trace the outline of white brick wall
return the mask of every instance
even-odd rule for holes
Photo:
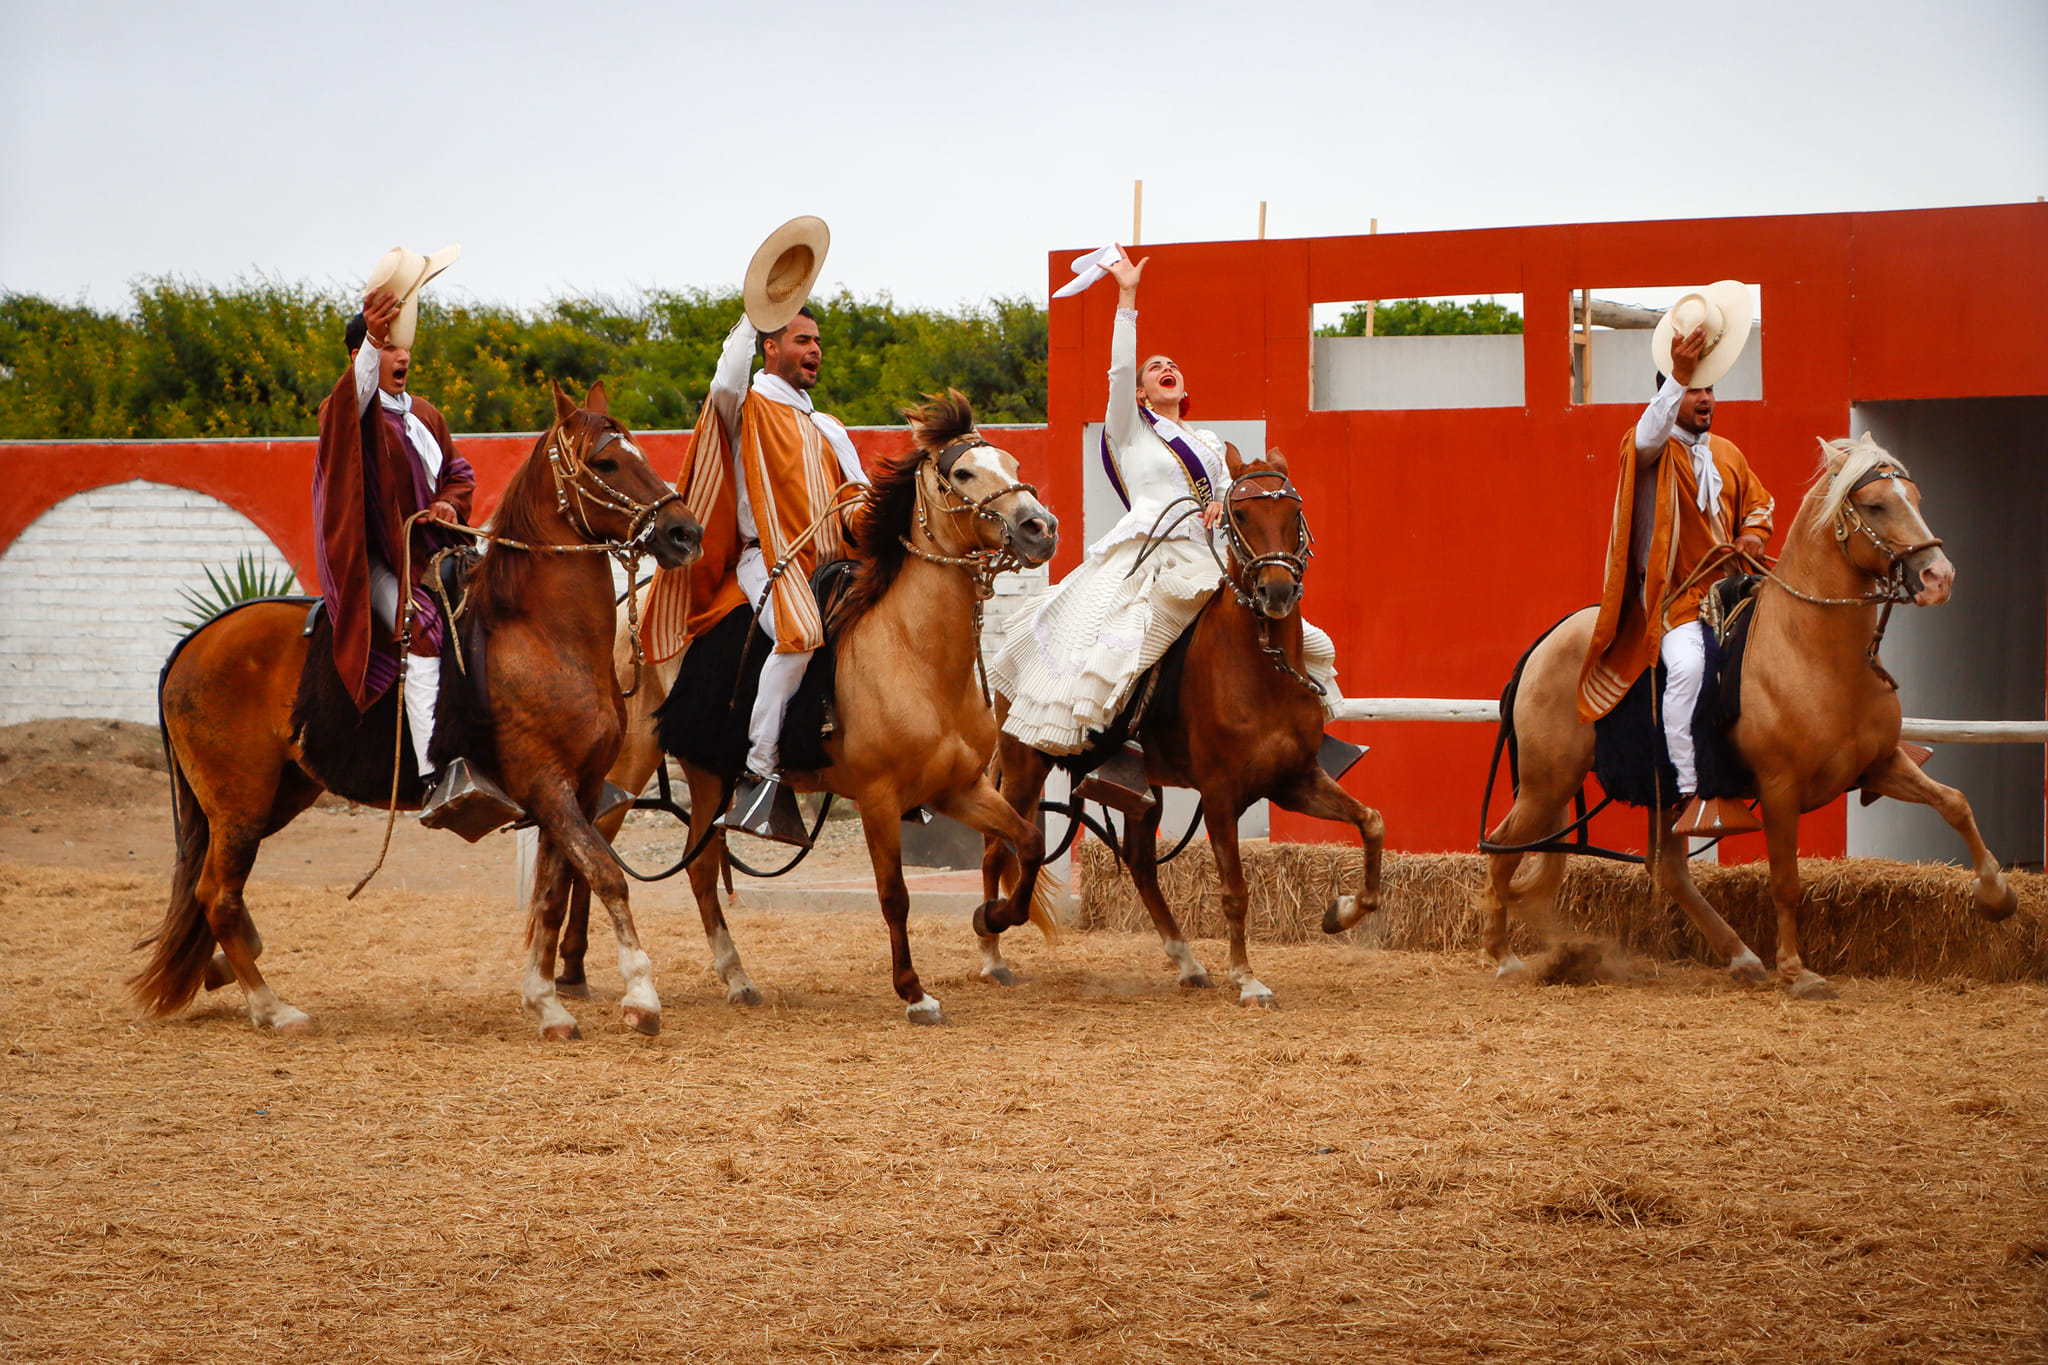
[[[272,571],[286,566],[279,550],[248,519],[206,494],[150,482],[134,481],[81,493],[55,506],[27,528],[0,559],[0,725],[61,716],[153,722],[157,717],[155,691],[158,672],[180,633],[171,620],[194,614],[177,591],[187,585],[206,590],[205,569],[232,569],[238,556],[252,551]]]

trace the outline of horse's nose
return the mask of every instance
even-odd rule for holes
[[[1042,509],[1020,519],[1013,530],[1013,539],[1017,548],[1028,561],[1035,564],[1049,559],[1057,544],[1058,519],[1051,513]]]
[[[702,527],[694,517],[682,516],[668,523],[659,533],[661,541],[672,551],[679,564],[689,564],[701,555]]]
[[[1951,594],[1954,578],[1954,566],[1944,553],[1937,551],[1932,561],[1922,567],[1918,573],[1919,586],[1913,599],[1917,605],[1928,606],[1943,604]]]
[[[1267,581],[1258,585],[1256,596],[1262,613],[1272,619],[1279,619],[1288,615],[1299,601],[1301,590],[1299,585],[1288,581]]]

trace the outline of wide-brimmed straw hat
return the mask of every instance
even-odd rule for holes
[[[410,349],[416,334],[419,290],[429,281],[455,261],[461,253],[460,244],[452,244],[426,257],[405,247],[394,247],[383,255],[371,269],[366,280],[365,295],[381,287],[388,287],[400,300],[401,310],[389,329],[388,344]]]
[[[824,221],[814,216],[800,216],[775,229],[754,254],[748,266],[743,285],[743,302],[748,319],[759,332],[774,332],[786,326],[803,307],[822,270],[831,237]]]
[[[1689,334],[1696,328],[1704,328],[1706,348],[1697,362],[1689,387],[1711,388],[1733,368],[1750,335],[1753,324],[1752,307],[1748,286],[1736,280],[1721,280],[1679,298],[1657,323],[1651,343],[1654,360],[1661,374],[1672,375],[1672,351],[1675,338]]]

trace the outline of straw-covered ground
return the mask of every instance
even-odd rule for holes
[[[140,1020],[120,989],[164,893],[155,870],[35,866],[17,859],[0,871],[0,1346],[18,1361],[782,1361],[2014,1361],[2048,1352],[2048,987],[1844,977],[1842,1001],[1805,1005],[1695,967],[1640,962],[1628,984],[1496,987],[1474,953],[1391,952],[1338,941],[1259,945],[1256,963],[1285,1009],[1242,1012],[1228,991],[1181,995],[1150,933],[1075,932],[1056,948],[1013,935],[1021,988],[981,988],[967,926],[946,917],[913,922],[919,963],[955,1025],[913,1030],[889,992],[882,927],[871,915],[741,914],[734,932],[768,1004],[737,1012],[707,980],[695,916],[671,902],[641,914],[668,1006],[663,1034],[647,1040],[618,1028],[608,949],[595,952],[583,1043],[544,1047],[517,1010],[520,932],[501,895],[370,890],[354,905],[332,890],[259,881],[251,888],[273,984],[326,1028],[298,1043],[256,1034],[233,987],[167,1024]]]

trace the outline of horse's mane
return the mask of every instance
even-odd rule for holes
[[[487,527],[496,535],[529,544],[539,543],[546,529],[545,514],[555,506],[556,496],[550,463],[545,453],[549,432],[544,430],[507,485]],[[535,557],[530,551],[493,547],[481,557],[471,576],[467,593],[480,622],[500,620],[515,614],[526,592]],[[612,419],[580,410],[575,416],[597,422],[602,429],[616,426]]]
[[[1880,465],[1889,465],[1910,476],[1910,471],[1866,433],[1862,437],[1822,440],[1813,483],[1805,497],[1797,520],[1801,526],[1820,525],[1833,520],[1841,511],[1857,481]]]
[[[842,632],[874,608],[893,584],[908,554],[903,542],[913,527],[918,495],[917,474],[925,456],[975,430],[971,402],[956,389],[941,395],[927,395],[924,404],[901,411],[913,430],[915,447],[905,455],[883,462],[850,527],[850,548],[857,561],[853,582],[833,615],[833,629]]]

